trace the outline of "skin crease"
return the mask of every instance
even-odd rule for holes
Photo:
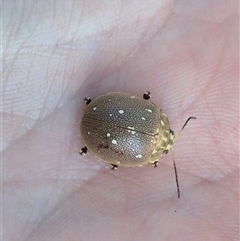
[[[70,240],[200,240],[238,240],[239,167],[238,70],[238,43],[237,39],[238,13],[237,1],[132,1],[128,2],[114,1],[6,1],[3,5],[3,45],[2,124],[3,130],[2,153],[2,238],[9,241]],[[83,99],[111,91],[123,91],[140,96],[147,90],[151,91],[151,101],[164,110],[169,119],[171,128],[177,133],[189,116],[196,116],[198,120],[191,120],[173,146],[180,184],[181,198],[177,198],[176,186],[171,154],[161,158],[157,169],[149,165],[139,168],[120,168],[112,172],[109,165],[96,159],[89,153],[85,156],[79,156],[78,151],[83,145],[80,135],[79,123],[85,107]]]

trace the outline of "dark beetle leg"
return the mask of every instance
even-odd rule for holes
[[[81,155],[85,154],[84,155],[87,153],[87,147],[84,147],[84,149],[83,147],[79,153]]]
[[[158,161],[155,161],[153,164],[154,168],[156,168],[158,164]]]
[[[169,150],[165,150],[164,149],[163,154],[168,154]]]
[[[114,170],[118,168],[118,165],[112,164],[111,165],[111,169]]]
[[[170,129],[170,133],[173,135],[174,135],[174,131]]]
[[[89,98],[84,98],[84,100],[86,103],[87,106],[92,100],[90,99],[92,98],[87,97]]]
[[[143,94],[143,98],[146,100],[150,99],[151,95],[150,97],[150,92],[148,91]]]

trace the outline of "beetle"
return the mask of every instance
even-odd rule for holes
[[[79,152],[81,155],[89,152],[99,159],[103,161],[111,164],[112,169],[117,169],[118,166],[132,167],[141,166],[151,163],[156,168],[161,156],[171,151],[175,136],[174,131],[170,129],[168,118],[156,105],[149,101],[151,92],[147,91],[142,98],[127,93],[117,92],[110,92],[99,96],[93,100],[89,98],[85,98],[87,106],[80,124],[80,130],[85,146]],[[180,195],[176,167],[175,162],[173,157],[174,166],[178,192],[178,198]],[[196,117],[189,117],[184,124],[179,135],[190,119],[196,119]]]

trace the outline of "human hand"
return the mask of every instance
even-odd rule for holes
[[[205,1],[198,2],[150,1],[125,2],[117,1],[42,1],[36,2],[8,1],[4,4],[3,41],[4,45],[3,66],[3,232],[4,240],[58,240],[195,240],[237,240],[238,230],[238,159],[238,100],[237,7],[233,3]],[[83,158],[77,153],[83,145],[79,132],[79,122],[85,108],[83,99],[89,96],[93,98],[108,91],[123,91],[138,95],[147,90],[151,91],[152,101],[167,114],[172,129],[177,133],[188,116],[196,116],[197,120],[191,120],[173,146],[180,184],[181,199],[177,198],[171,155],[162,156],[156,169],[150,165],[139,168],[121,168],[111,172],[109,165],[94,158],[90,153]]]

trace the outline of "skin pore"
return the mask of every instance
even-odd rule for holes
[[[44,240],[58,241],[65,240],[195,240],[238,240],[239,166],[239,131],[238,40],[238,5],[232,1],[143,1],[62,1],[10,1],[3,3],[3,23],[2,144],[2,205],[3,223],[2,230],[3,240],[37,241]],[[178,133],[188,116],[196,116],[197,120],[190,121],[173,146],[181,194],[178,200],[171,154],[165,155],[160,159],[157,169],[149,165],[139,168],[122,168],[112,171],[109,165],[98,160],[91,155],[79,156],[78,151],[83,145],[79,129],[79,122],[85,108],[84,98],[97,96],[110,91],[121,91],[140,96],[148,89],[151,93],[151,101],[161,108],[168,117],[171,129]]]

